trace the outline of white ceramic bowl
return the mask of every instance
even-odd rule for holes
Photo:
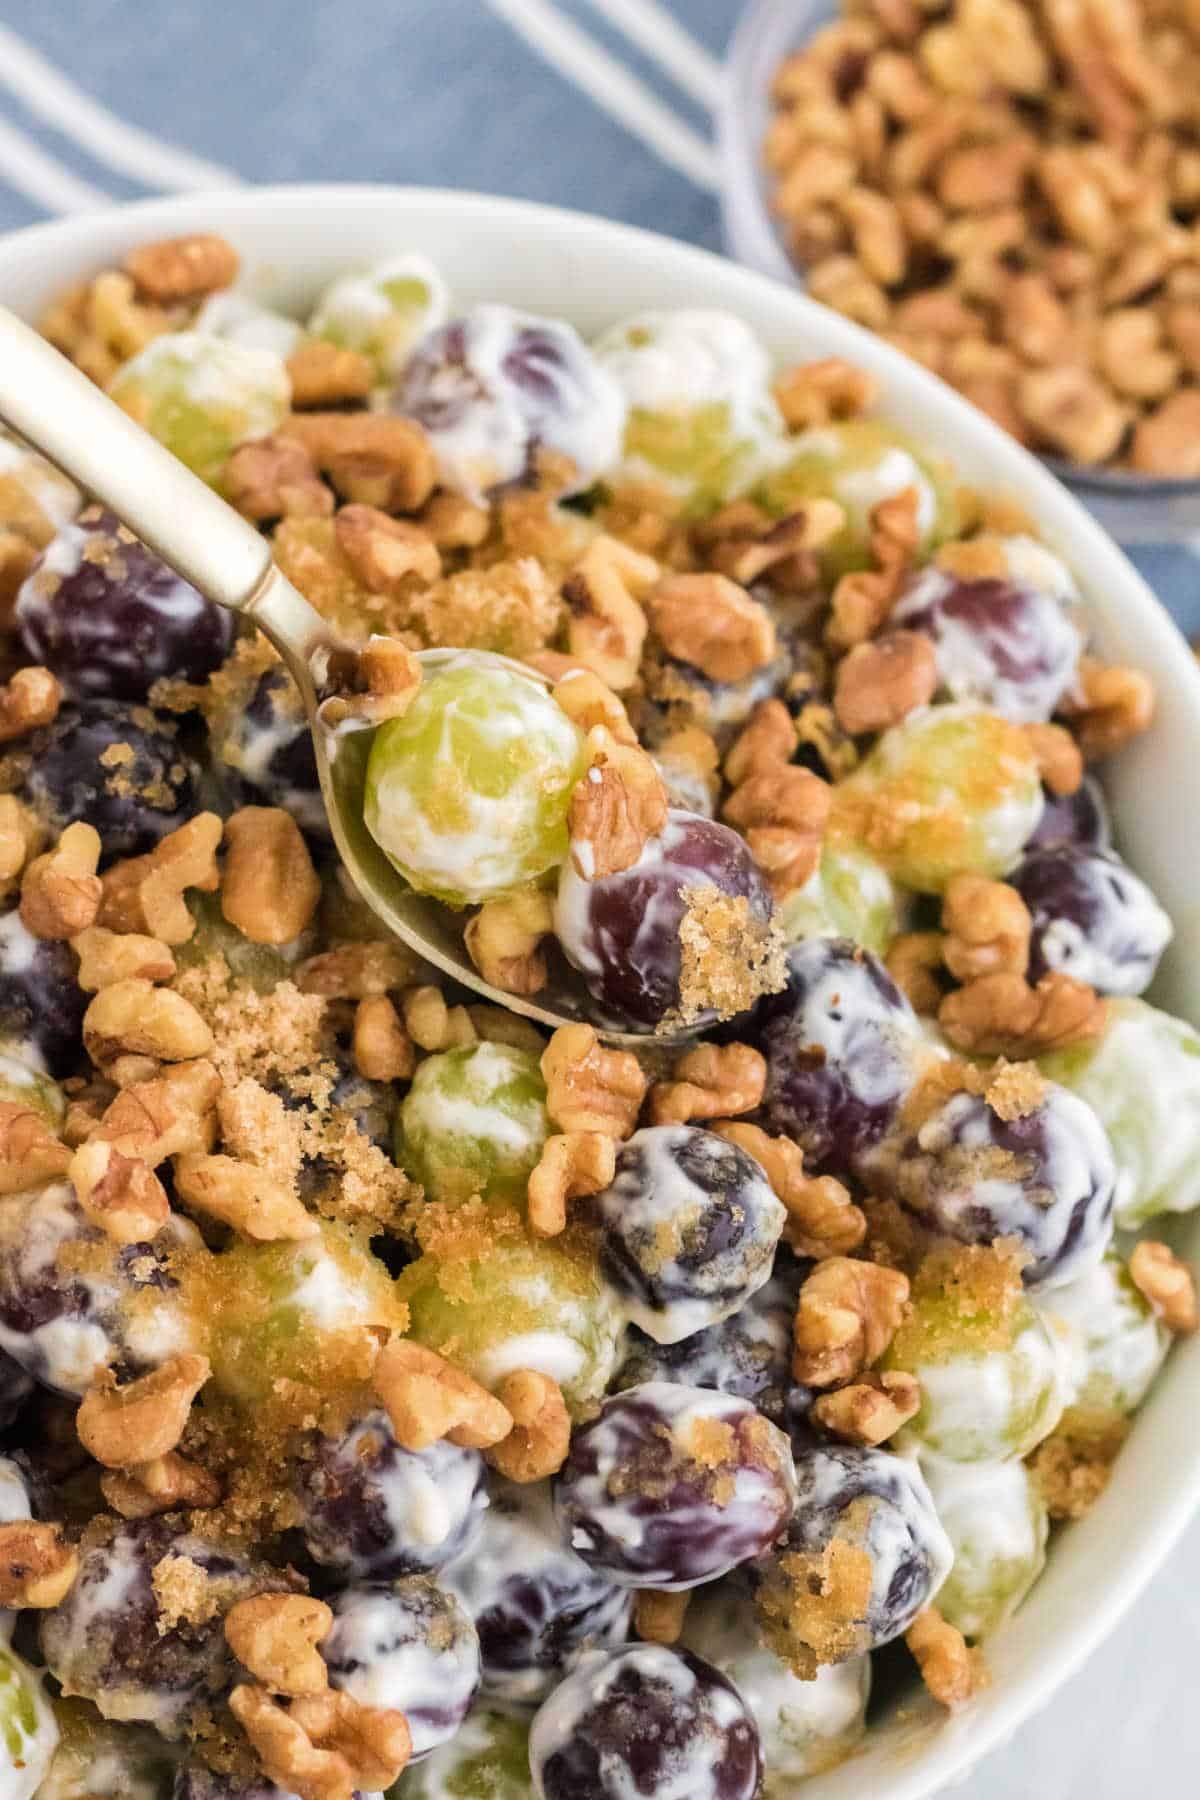
[[[1132,567],[1076,501],[1033,458],[942,384],[875,338],[792,290],[674,241],[563,211],[479,196],[377,187],[308,187],[259,190],[145,203],[27,230],[0,244],[0,299],[31,319],[59,288],[111,264],[139,241],[206,228],[226,234],[242,254],[246,282],[264,297],[301,309],[334,274],[403,246],[431,255],[462,301],[492,299],[571,320],[586,334],[640,309],[708,305],[730,309],[754,327],[781,363],[836,355],[858,362],[880,378],[886,412],[955,462],[964,480],[1020,501],[1081,581],[1105,655],[1142,665],[1157,684],[1161,708],[1155,730],[1113,762],[1108,774],[1122,848],[1168,906],[1178,931],[1155,997],[1200,1022],[1200,755],[1200,673],[1181,636]],[[803,1784],[805,1800],[924,1800],[1007,1740],[1100,1643],[1165,1558],[1200,1500],[1200,1339],[1175,1351],[1117,1465],[1112,1485],[1093,1513],[1058,1539],[1047,1572],[1015,1620],[989,1643],[993,1686],[964,1713],[948,1719],[922,1697],[880,1722],[862,1752],[838,1769]],[[1195,1259],[1200,1253],[1199,1217],[1181,1238]],[[1130,1673],[1131,1682],[1153,1679],[1154,1645],[1146,1645],[1146,1669]]]

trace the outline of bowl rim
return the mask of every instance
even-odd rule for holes
[[[695,295],[720,294],[708,303],[743,308],[763,334],[815,338],[823,353],[844,355],[878,373],[891,400],[921,415],[922,428],[972,440],[998,482],[1015,487],[1053,545],[1091,568],[1085,587],[1105,624],[1159,667],[1174,736],[1200,737],[1200,671],[1175,625],[1136,570],[1081,505],[1038,461],[950,388],[881,340],[814,302],[801,291],[676,239],[567,209],[467,192],[380,184],[283,185],[152,199],[31,226],[0,238],[0,300],[27,306],[31,279],[48,291],[77,279],[150,233],[166,235],[205,228],[245,233],[261,225],[285,226],[297,261],[320,240],[313,221],[323,213],[363,224],[380,244],[408,230],[426,249],[430,238],[443,240],[479,268],[483,292],[489,255],[509,287],[528,277],[511,263],[513,244],[526,245],[536,264],[534,280],[562,286],[564,315],[596,279],[589,304],[602,303],[607,317],[629,316],[612,281],[624,263],[627,279]],[[1003,1744],[1080,1666],[1111,1630],[1166,1559],[1200,1503],[1200,1430],[1182,1469],[1172,1467],[1171,1489],[1145,1493],[1128,1471],[1121,1487],[1136,1488],[1144,1525],[1116,1559],[1097,1526],[1098,1513],[1072,1527],[1073,1558],[1104,1570],[1104,1591],[1083,1610],[1058,1593],[1053,1655],[1047,1668],[1037,1632],[1017,1630],[996,1686],[963,1714],[942,1719],[929,1738],[893,1749],[887,1765],[855,1780],[861,1757],[805,1783],[812,1800],[851,1800],[869,1779],[876,1800],[922,1800],[968,1774],[983,1757]],[[1169,1370],[1142,1412],[1180,1405],[1200,1420],[1200,1340],[1177,1348]],[[1185,1009],[1200,1018],[1200,986]],[[1171,1424],[1173,1452],[1182,1441]]]
[[[760,61],[766,48],[775,48],[788,23],[803,24],[803,4],[836,16],[836,7],[814,0],[749,0],[739,17],[726,52],[717,110],[721,208],[725,240],[732,254],[756,270],[804,290],[804,278],[785,250],[764,195],[760,142]],[[1075,464],[1059,456],[1046,455],[1040,459],[1060,480],[1100,496],[1129,501],[1200,500],[1200,477],[1146,475],[1130,468]]]

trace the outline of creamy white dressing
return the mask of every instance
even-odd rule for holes
[[[450,1601],[446,1607],[455,1617],[435,1616],[427,1622],[411,1615],[389,1587],[347,1589],[337,1600],[333,1631],[321,1646],[328,1662],[358,1665],[345,1670],[331,1669],[331,1685],[350,1694],[362,1706],[402,1712],[410,1725],[413,1758],[422,1757],[452,1734],[480,1681],[479,1641],[467,1613]],[[395,1592],[399,1599],[406,1590],[402,1583]]]
[[[973,1637],[985,1637],[1011,1617],[1041,1573],[1045,1563],[1049,1524],[1046,1508],[1025,1465],[1020,1460],[963,1464],[924,1451],[919,1460],[941,1521],[954,1549],[954,1564],[938,1596],[938,1608],[956,1628]]]
[[[291,385],[283,357],[275,350],[248,345],[199,330],[191,330],[157,337],[124,366],[113,381],[113,394],[124,394],[144,386],[154,402],[162,389],[177,392],[188,405],[215,413],[230,413],[239,419],[238,437],[242,439],[268,434],[281,422],[291,405]]]
[[[0,1795],[3,1800],[32,1800],[48,1768],[59,1740],[59,1731],[39,1674],[6,1646],[0,1646]],[[34,1719],[32,1730],[27,1729],[22,1720],[26,1702],[32,1704]]]
[[[920,1363],[911,1371],[919,1377],[922,1393],[921,1412],[899,1441],[921,1443],[960,1462],[989,1462],[1024,1456],[1053,1431],[1071,1394],[1069,1350],[1038,1315],[1031,1313],[1028,1323],[1007,1347],[979,1355],[965,1354]]]
[[[320,296],[308,325],[311,333],[371,356],[383,381],[399,376],[415,344],[426,333],[443,325],[449,314],[449,288],[436,266],[424,255],[409,252],[396,254],[362,271],[353,271],[337,278]]]
[[[254,302],[245,295],[232,290],[223,290],[209,296],[200,308],[194,323],[197,331],[249,348],[266,350],[286,359],[305,341],[305,329],[293,319]]]
[[[1049,1320],[1062,1323],[1073,1360],[1070,1405],[1085,1414],[1096,1414],[1098,1425],[1113,1414],[1128,1415],[1141,1403],[1165,1358],[1172,1339],[1136,1289],[1121,1258],[1111,1251],[1098,1265],[1078,1279],[1051,1292],[1042,1306]]]

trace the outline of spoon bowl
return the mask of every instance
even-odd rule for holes
[[[312,736],[322,795],[339,859],[358,893],[386,929],[446,976],[489,1001],[549,1027],[587,1021],[610,1044],[684,1042],[700,1027],[667,1033],[625,1028],[600,1012],[580,979],[561,957],[552,957],[548,986],[534,999],[509,994],[485,981],[468,956],[461,931],[466,916],[410,888],[372,837],[362,816],[365,774],[375,727],[332,732],[318,718],[322,670],[333,652],[350,648],[274,564],[268,540],[142,428],[30,327],[0,306],[0,423],[6,424],[111,510],[202,595],[253,622],[274,646],[299,691]],[[537,671],[485,651],[439,648],[417,653],[423,669],[433,671],[458,662],[513,669],[549,688]]]

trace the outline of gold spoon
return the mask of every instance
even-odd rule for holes
[[[0,419],[107,507],[186,580],[210,600],[252,621],[272,643],[300,692],[312,735],[323,800],[340,860],[361,897],[390,931],[441,972],[492,1002],[550,1027],[586,1020],[611,1044],[644,1044],[650,1030],[616,1029],[560,957],[546,989],[534,1000],[506,993],[484,980],[465,951],[459,914],[409,887],[371,836],[362,818],[365,773],[374,727],[331,734],[317,718],[321,674],[331,652],[348,648],[275,565],[268,540],[134,421],[64,357],[11,312],[0,306]],[[491,653],[440,648],[417,653],[427,672],[460,662],[512,669],[548,688],[550,684],[532,669]],[[656,1035],[657,1042],[685,1041],[695,1030]]]

